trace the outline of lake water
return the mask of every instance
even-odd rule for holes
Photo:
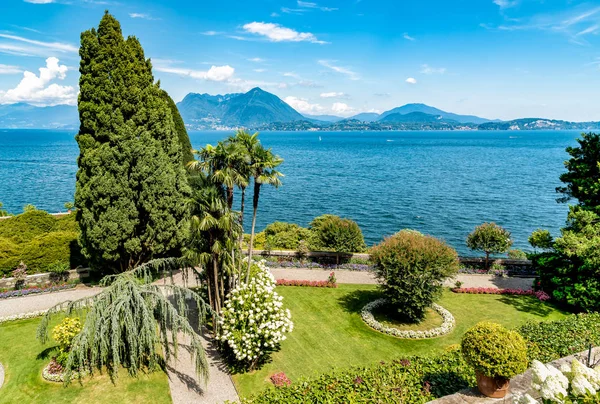
[[[579,132],[574,131],[488,132],[404,132],[265,132],[260,135],[263,144],[270,147],[285,160],[280,170],[285,174],[282,188],[262,190],[257,225],[259,230],[269,223],[278,220],[292,222],[305,226],[316,216],[327,213],[348,217],[357,221],[363,230],[367,243],[372,244],[404,228],[412,228],[444,239],[463,254],[468,253],[464,240],[474,226],[486,221],[494,221],[504,226],[512,232],[516,247],[527,248],[527,236],[537,228],[548,228],[555,234],[564,225],[568,206],[556,203],[555,187],[560,185],[558,177],[564,170],[563,161],[568,158],[564,148],[574,144]],[[28,203],[52,212],[63,210],[63,204],[73,198],[78,150],[73,131],[0,130],[0,200],[10,212],[17,213]],[[193,132],[189,134],[195,148],[216,142],[230,134],[226,132]]]

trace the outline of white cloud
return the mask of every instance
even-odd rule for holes
[[[22,72],[22,70],[17,66],[2,64],[0,64],[0,74],[17,74]]]
[[[359,75],[355,72],[348,68],[335,65],[334,65],[330,62],[326,60],[319,60],[318,63],[325,67],[326,67],[338,73],[346,75],[352,80],[357,80],[359,79]]]
[[[438,68],[432,67],[427,64],[423,64],[421,67],[420,73],[429,75],[434,74],[443,74],[446,72],[446,68],[442,67]]]
[[[0,34],[0,38],[12,40],[22,42],[56,51],[64,53],[71,52],[78,52],[79,48],[71,44],[56,42],[46,42],[28,39],[23,37],[7,34]]]
[[[293,72],[287,72],[283,73],[284,78],[285,77],[289,77],[297,79],[301,79],[301,77],[297,74]]]
[[[217,31],[211,30],[200,33],[203,35],[209,36],[213,36],[220,35],[221,33]]]
[[[56,1],[54,0],[25,0],[23,1],[27,3],[38,4],[48,4],[53,3]]]
[[[157,71],[190,77],[197,79],[201,79],[220,82],[231,79],[234,74],[235,70],[234,68],[228,65],[220,66],[212,66],[208,71],[188,69],[168,66],[160,66],[160,65],[153,68]]]
[[[279,17],[279,14],[275,12],[273,12],[269,15],[272,17]]]
[[[497,5],[502,9],[514,7],[517,5],[518,5],[519,1],[517,0],[493,0],[493,3]]]
[[[246,60],[257,63],[261,63],[265,61],[265,60],[259,57],[253,57],[255,58],[250,58]]]
[[[300,42],[304,41],[321,44],[325,44],[326,42],[317,39],[314,34],[306,32],[299,32],[289,28],[284,27],[278,24],[273,23],[255,22],[244,24],[243,28],[246,32],[263,36],[274,42]]]
[[[55,83],[50,84],[54,79],[65,80],[68,68],[64,65],[59,65],[59,59],[52,57],[46,58],[46,66],[39,69],[39,76],[32,72],[26,71],[23,74],[23,78],[15,88],[5,91],[0,91],[0,104],[7,104],[19,102],[26,102],[35,105],[43,106],[64,104],[75,105],[77,98],[77,93],[74,87],[68,86],[62,86]]]
[[[335,114],[343,116],[348,116],[352,115],[356,113],[356,110],[353,108],[344,103],[338,102],[337,102],[332,105],[332,110]]]
[[[302,8],[309,9],[317,9],[319,10],[328,12],[333,11],[337,11],[338,9],[339,8],[323,7],[319,6],[317,3],[298,0],[297,5]]]
[[[263,68],[259,68],[257,69],[253,69],[253,71],[258,73],[262,73],[268,70]]]
[[[415,78],[411,77],[408,78],[404,81],[409,84],[416,84],[417,82],[417,80]]]
[[[309,103],[307,99],[297,97],[293,96],[284,97],[284,101],[297,111],[303,114],[321,114],[325,112],[325,108],[318,104],[313,104]]]
[[[321,93],[320,96],[322,98],[340,98],[348,96],[345,93],[341,92],[324,92],[326,93]]]
[[[144,19],[149,20],[158,20],[158,19],[153,17],[149,14],[143,13],[129,13],[129,16],[132,18]]]
[[[416,39],[408,34],[409,33],[404,33],[403,36],[404,39],[411,41],[415,41]]]

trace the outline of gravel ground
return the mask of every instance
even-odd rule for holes
[[[14,315],[49,309],[59,303],[70,300],[74,300],[95,295],[101,291],[101,288],[79,287],[63,291],[36,295],[5,299],[0,300],[0,318]]]
[[[509,278],[497,277],[493,275],[480,275],[460,274],[455,278],[447,281],[445,286],[453,286],[457,280],[463,282],[463,287],[509,288],[516,289],[531,289],[534,278]],[[327,280],[331,270],[312,269],[284,268],[270,268],[276,279],[301,280]],[[374,276],[371,272],[350,271],[338,270],[334,272],[338,283],[359,284],[376,284],[377,282]]]

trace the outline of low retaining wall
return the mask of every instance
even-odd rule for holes
[[[59,217],[68,215],[72,213],[71,211],[66,211],[68,212],[64,212],[50,213],[49,214],[56,217]],[[11,218],[16,217],[14,216],[0,216],[0,220],[10,219]]]
[[[494,399],[486,397],[480,394],[476,388],[463,390],[455,394],[443,397],[429,402],[431,404],[480,404],[503,403],[513,403],[513,397],[517,394],[528,394],[537,399],[540,398],[538,393],[531,388],[532,374],[532,370],[527,370],[526,372],[511,379],[509,391],[505,398],[501,399]],[[578,359],[587,358],[589,351],[587,350],[577,354],[565,357],[549,363],[558,368],[564,363],[569,363],[574,359]],[[600,348],[594,348],[592,351],[592,359],[596,359],[600,353]]]
[[[89,277],[89,268],[82,268],[68,271],[66,274],[62,275],[47,273],[28,275],[24,281],[24,287],[43,286],[58,282],[64,282],[70,280],[82,280],[85,278]],[[12,277],[8,278],[0,278],[0,289],[7,289],[14,288],[16,283],[15,278]]]
[[[337,260],[362,259],[366,260],[370,258],[370,255],[366,253],[356,253],[350,254],[330,252],[314,251],[310,251],[307,255],[308,258],[313,258],[319,261],[331,262],[335,263]],[[531,270],[532,264],[531,260],[499,259],[490,258],[490,262],[497,262],[502,265],[509,271],[522,271]],[[264,251],[266,250],[255,250],[252,255],[268,257],[298,258],[298,254],[296,251],[280,250]],[[475,257],[459,257],[461,264],[471,267],[483,269],[485,266],[485,258]]]

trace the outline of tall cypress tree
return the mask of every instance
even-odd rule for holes
[[[190,191],[185,170],[182,164],[182,152],[171,110],[159,85],[155,84],[150,61],[145,59],[142,47],[135,37],[123,38],[119,22],[106,11],[98,28],[81,33],[80,92],[78,104],[81,127],[76,138],[80,148],[75,198],[78,222],[81,229],[80,244],[92,267],[99,270],[119,272],[132,268],[155,257],[167,256],[172,252],[178,250],[185,236],[185,222],[188,216],[186,201]]]
[[[179,141],[182,153],[182,161],[184,166],[191,161],[195,159],[192,151],[192,147],[184,122],[173,99],[169,95],[166,91],[162,90],[162,94],[169,107],[170,108],[174,123],[176,132],[178,136]]]

